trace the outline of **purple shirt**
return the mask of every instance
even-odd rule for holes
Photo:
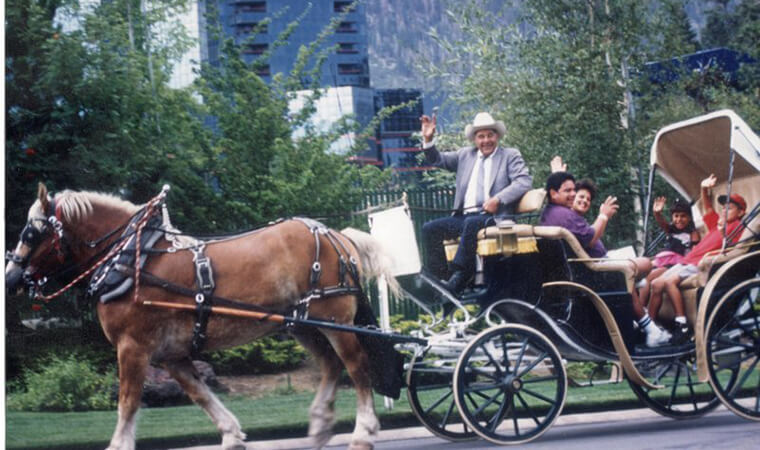
[[[600,239],[595,243],[593,247],[589,247],[589,244],[593,238],[595,231],[581,215],[571,209],[564,206],[552,204],[548,204],[544,209],[540,221],[540,225],[553,226],[559,226],[565,228],[575,236],[586,251],[590,257],[599,258],[606,256],[607,251]]]

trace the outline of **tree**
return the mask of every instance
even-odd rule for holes
[[[508,124],[507,143],[520,148],[533,173],[536,187],[542,185],[549,170],[548,163],[553,155],[562,155],[575,175],[592,177],[600,187],[599,202],[609,195],[617,196],[622,208],[604,236],[608,248],[642,241],[638,226],[642,221],[649,144],[656,128],[700,113],[699,105],[681,85],[667,86],[664,92],[651,86],[644,69],[646,62],[679,56],[694,49],[693,32],[678,1],[590,0],[582,2],[559,2],[552,0],[528,0],[520,4],[521,17],[515,22],[499,21],[500,16],[488,8],[489,2],[472,0],[464,3],[452,1],[449,15],[462,31],[463,39],[452,40],[435,33],[431,34],[447,53],[448,64],[442,63],[427,73],[443,81],[468,122],[477,110],[489,110]],[[725,100],[709,103],[715,107],[729,99],[740,105],[753,101],[747,94],[720,92]]]

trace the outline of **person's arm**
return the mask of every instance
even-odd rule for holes
[[[563,161],[561,157],[562,156],[556,155],[550,162],[551,173],[560,172],[566,172],[567,170],[567,166]]]
[[[712,201],[712,188],[717,184],[717,179],[714,174],[710,174],[710,176],[702,180],[701,185],[701,199],[704,211],[704,215],[711,214],[709,213],[714,212]]]
[[[660,196],[655,199],[653,206],[653,211],[655,219],[658,224],[662,230],[666,233],[669,231],[669,225],[667,221],[662,214],[666,200],[665,196]]]
[[[691,239],[692,245],[696,244],[701,240],[701,236],[698,230],[697,231],[696,229],[691,232]]]
[[[446,152],[442,153],[435,147],[435,136],[437,119],[435,113],[431,117],[424,115],[420,118],[421,126],[421,132],[423,139],[423,151],[425,155],[425,164],[441,168],[452,171],[456,171],[458,166],[458,152]]]
[[[507,153],[508,159],[506,169],[508,173],[509,185],[497,192],[488,202],[496,203],[497,209],[500,203],[507,205],[519,201],[525,193],[531,189],[533,179],[526,164],[518,150],[514,149],[504,149]]]
[[[592,226],[594,230],[594,234],[588,245],[589,248],[594,246],[604,233],[608,222],[616,213],[619,208],[616,197],[609,196],[600,207],[600,213]]]

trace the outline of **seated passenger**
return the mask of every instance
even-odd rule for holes
[[[575,179],[572,174],[562,171],[552,173],[548,178],[546,185],[549,201],[542,214],[540,224],[550,226],[559,226],[565,228],[572,233],[589,255],[594,258],[605,258],[607,253],[605,246],[600,239],[610,218],[618,211],[619,206],[615,197],[607,197],[600,207],[600,212],[595,222],[591,225],[577,212],[572,209],[576,195],[576,188]],[[668,342],[671,336],[652,322],[640,299],[636,290],[632,291],[633,311],[641,328],[646,334],[646,344],[651,347],[662,345]],[[636,266],[636,275],[637,279],[643,278],[651,268],[651,264],[648,258],[639,257],[632,259]]]
[[[585,216],[590,209],[593,200],[597,193],[597,188],[594,182],[587,178],[579,180],[575,185],[576,193],[572,208],[576,212],[582,216]],[[565,164],[560,156],[555,156],[550,163],[552,173],[557,172],[567,172],[567,165]]]
[[[689,205],[677,198],[670,209],[671,213],[671,223],[667,222],[662,213],[666,201],[666,197],[660,196],[655,199],[653,206],[653,212],[656,221],[665,234],[666,238],[665,249],[656,254],[652,260],[653,269],[646,278],[645,286],[640,289],[640,296],[644,302],[648,302],[651,281],[663,274],[668,268],[682,261],[683,257],[701,238],[699,233],[694,226]]]
[[[474,274],[478,231],[486,226],[487,221],[493,217],[502,218],[514,213],[515,206],[523,195],[532,187],[532,177],[518,149],[499,146],[499,141],[507,131],[503,122],[494,120],[490,114],[483,112],[476,115],[473,122],[465,127],[465,135],[475,145],[462,148],[455,152],[439,152],[434,143],[436,117],[421,116],[421,127],[426,163],[448,170],[456,172],[456,187],[454,203],[455,214],[425,223],[422,231],[426,257],[426,266],[435,278],[445,279],[447,272],[445,252],[442,242],[447,239],[453,239],[461,235],[461,241],[452,264],[453,275],[443,284],[457,296]]]
[[[670,268],[657,278],[652,281],[649,303],[649,313],[652,317],[656,317],[662,302],[662,293],[666,292],[674,307],[676,326],[673,343],[682,343],[689,339],[690,333],[687,323],[683,300],[679,287],[680,283],[685,279],[698,273],[698,265],[703,256],[709,252],[721,249],[723,244],[723,235],[729,236],[737,230],[731,243],[738,241],[741,231],[741,221],[746,209],[746,202],[740,194],[732,194],[729,199],[724,195],[717,197],[722,210],[720,214],[716,213],[712,207],[712,200],[711,189],[715,186],[717,178],[712,174],[701,182],[701,198],[705,213],[703,220],[709,231],[695,247],[685,256],[681,262]]]

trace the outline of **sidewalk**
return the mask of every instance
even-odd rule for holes
[[[651,409],[644,408],[637,409],[566,415],[561,415],[551,428],[570,425],[606,422],[626,421],[642,419],[648,419],[662,417]],[[311,449],[310,440],[306,437],[301,438],[294,438],[264,441],[246,442],[247,450],[288,450]],[[433,436],[425,427],[412,427],[396,429],[381,430],[377,442],[396,440],[410,439]],[[344,446],[350,443],[351,433],[336,434],[329,442],[327,446]],[[201,446],[184,448],[180,450],[217,450],[219,446]],[[717,410],[725,410],[722,406]]]

